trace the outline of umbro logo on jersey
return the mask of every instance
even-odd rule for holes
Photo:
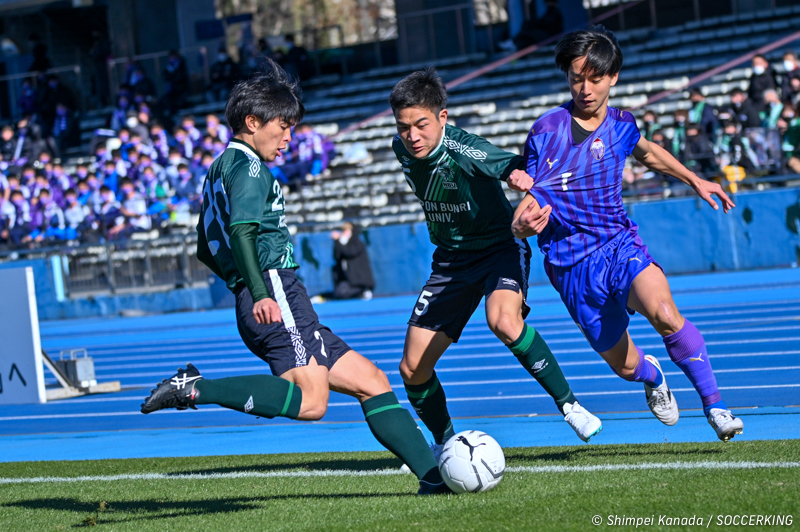
[[[186,387],[186,385],[192,382],[201,378],[201,376],[186,377],[188,376],[185,372],[181,377],[177,375],[172,378],[170,382],[172,385],[179,389],[182,389]]]
[[[252,395],[251,395],[246,403],[245,402],[244,409],[245,413],[249,413],[254,407],[254,401]]]
[[[445,146],[446,146],[450,149],[474,159],[481,161],[485,160],[487,156],[486,152],[459,143],[446,137],[443,142]]]
[[[555,159],[555,160],[551,162],[548,157],[547,162],[548,164],[550,169],[552,169],[553,165],[559,160],[557,159]]]
[[[548,366],[548,364],[545,359],[542,359],[534,364],[531,368],[531,370],[535,373],[537,373],[544,369]]]
[[[515,286],[515,287],[519,285],[518,284],[515,280],[507,278],[501,278],[501,280],[504,285]]]

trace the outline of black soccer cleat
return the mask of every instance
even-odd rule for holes
[[[198,370],[190,362],[185,370],[181,368],[170,379],[165,379],[152,390],[150,395],[141,406],[141,412],[145,414],[167,408],[175,408],[179,410],[185,410],[189,408],[197,409],[194,403],[197,393],[195,389],[195,383],[203,378]]]
[[[419,489],[416,495],[426,495],[449,494],[455,493],[449,488],[445,482],[435,483],[431,483],[420,479],[419,485]]]

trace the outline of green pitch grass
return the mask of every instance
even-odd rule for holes
[[[417,482],[412,475],[386,475],[276,478],[211,478],[61,482],[0,484],[0,530],[64,530],[87,527],[109,530],[271,531],[286,530],[420,531],[567,530],[634,530],[633,526],[607,526],[608,516],[654,517],[654,525],[638,527],[645,530],[698,530],[712,520],[709,529],[729,528],[717,524],[720,515],[792,515],[792,526],[747,528],[752,529],[796,528],[800,519],[800,468],[715,469],[687,468],[678,470],[661,469],[554,472],[509,472],[494,491],[480,494],[416,497]],[[402,464],[388,453],[331,453],[325,454],[257,455],[192,458],[10,463],[0,464],[0,478],[100,476],[150,473],[197,474],[252,472],[396,469]],[[800,440],[711,443],[586,446],[505,449],[509,467],[574,466],[683,462],[702,463],[786,462],[800,462]],[[659,517],[704,519],[702,526],[658,525]],[[593,516],[600,516],[603,525],[592,525]]]

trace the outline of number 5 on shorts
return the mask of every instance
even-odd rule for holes
[[[425,298],[432,296],[433,294],[427,290],[423,290],[417,302],[423,305],[421,309],[415,306],[414,312],[417,316],[421,316],[425,314],[428,310],[429,304],[430,302]]]

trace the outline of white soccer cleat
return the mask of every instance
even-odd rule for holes
[[[726,442],[738,434],[743,434],[743,423],[741,419],[736,417],[728,410],[718,408],[714,408],[710,410],[707,418],[709,423],[715,430],[719,439]]]
[[[429,444],[434,457],[438,464],[445,444],[437,444],[434,442],[432,442]],[[405,464],[399,469],[404,473],[412,473],[409,467]]]
[[[677,403],[666,382],[666,378],[657,359],[650,355],[645,355],[645,359],[657,367],[662,374],[663,381],[661,385],[654,388],[644,384],[644,387],[648,406],[657,419],[666,425],[671,426],[676,424],[679,419],[679,411]]]
[[[563,409],[566,421],[573,429],[581,440],[587,442],[602,430],[602,421],[584,408],[577,402],[577,401],[574,403],[565,403]]]

